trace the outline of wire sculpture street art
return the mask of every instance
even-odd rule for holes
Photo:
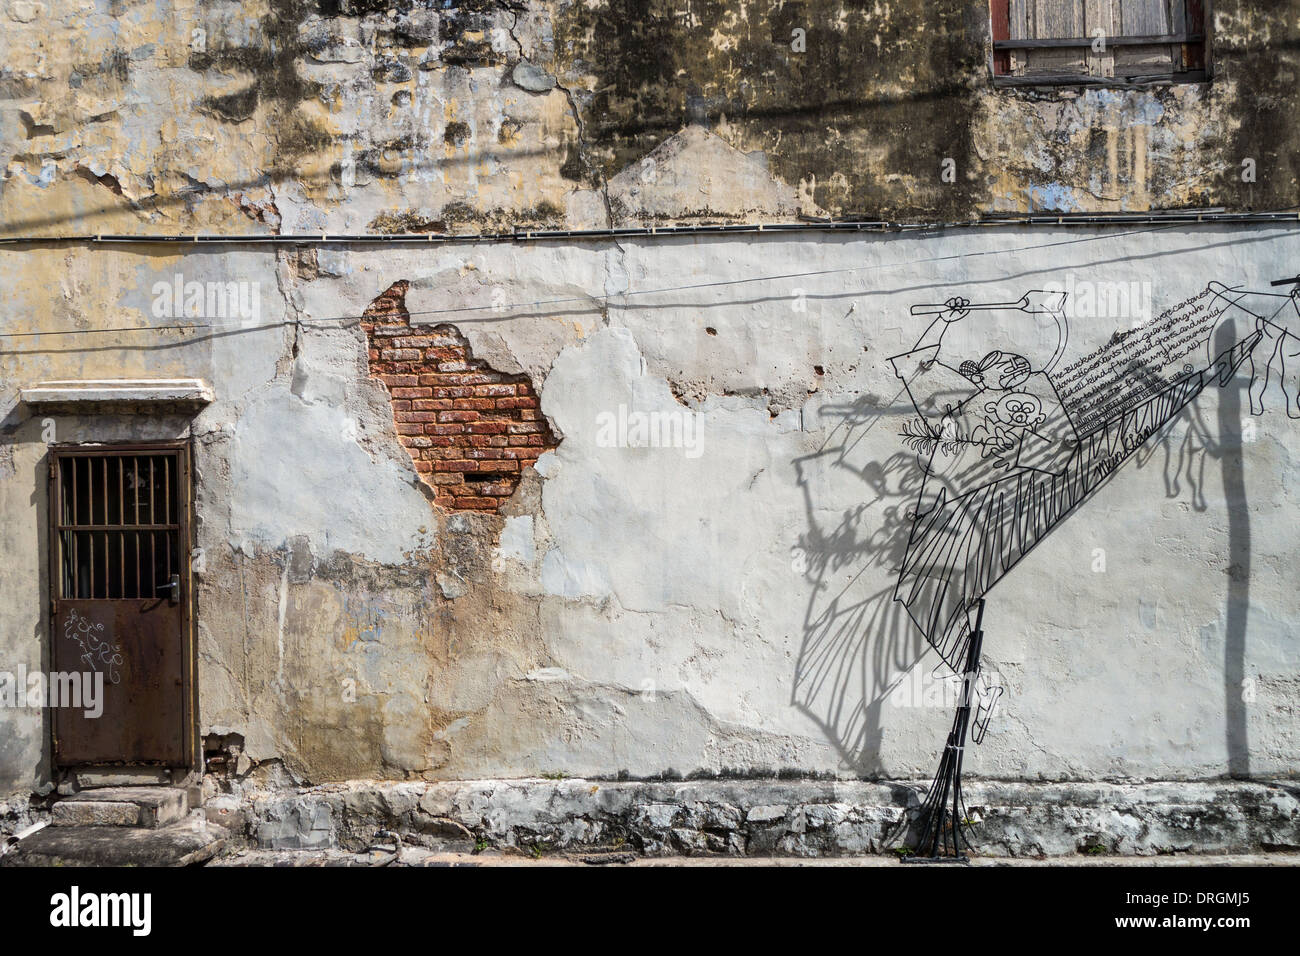
[[[978,305],[962,298],[913,307],[912,314],[933,319],[913,348],[890,359],[918,417],[904,426],[902,436],[924,474],[893,596],[932,647],[962,679],[958,705],[937,772],[921,808],[920,839],[909,861],[964,861],[970,847],[960,778],[968,732],[978,744],[987,730],[1000,689],[978,693],[985,601],[991,589],[1056,527],[1104,487],[1122,465],[1161,433],[1212,384],[1226,386],[1243,364],[1250,363],[1252,413],[1262,414],[1267,396],[1280,390],[1289,416],[1300,417],[1300,276],[1273,284],[1293,287],[1290,293],[1249,293],[1215,283],[1151,320],[1114,333],[1108,342],[1066,364],[1068,333],[1065,292],[1033,290],[1016,302]]]

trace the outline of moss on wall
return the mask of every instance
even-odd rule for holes
[[[675,208],[647,178],[632,201],[612,194],[611,181],[634,174],[650,153],[689,128],[705,130],[740,155],[758,157],[753,174],[799,196],[805,215],[871,219],[962,221],[991,212],[1113,212],[1192,207],[1275,209],[1297,206],[1299,137],[1290,122],[1300,64],[1300,0],[1267,5],[1225,0],[1213,5],[1213,82],[1141,89],[993,89],[987,8],[970,0],[799,0],[458,0],[254,0],[248,3],[182,4],[166,15],[138,6],[98,15],[94,24],[45,4],[27,20],[7,22],[16,57],[0,77],[0,106],[14,121],[1,126],[0,226],[8,231],[247,231],[249,209],[265,207],[287,189],[301,192],[297,222],[252,221],[265,228],[352,230],[395,215],[470,232],[547,221],[578,229],[634,221],[679,222],[789,219],[790,203],[735,202],[742,186],[717,175]],[[1254,181],[1243,181],[1244,161],[1254,160]],[[682,168],[706,161],[688,150]]]

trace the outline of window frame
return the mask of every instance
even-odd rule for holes
[[[1148,75],[1120,76],[1040,72],[1019,75],[1011,73],[1011,55],[1014,50],[1072,49],[1090,46],[1094,41],[1092,37],[1012,40],[1010,36],[1010,0],[989,0],[990,34],[988,66],[993,86],[1008,89],[1027,88],[1094,87],[1134,89],[1187,84],[1203,84],[1212,81],[1212,0],[1184,0],[1191,16],[1199,5],[1202,21],[1200,31],[1188,29],[1185,33],[1153,36],[1107,37],[1107,44],[1112,47],[1182,44],[1185,62],[1200,60],[1198,66],[1178,71]]]

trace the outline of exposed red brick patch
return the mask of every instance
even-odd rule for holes
[[[454,325],[412,326],[405,302],[408,284],[404,279],[392,285],[366,308],[361,325],[367,337],[369,374],[387,385],[398,438],[410,455],[421,478],[433,491],[437,503],[450,509],[496,512],[501,502],[513,493],[525,468],[559,444],[540,411],[538,399],[528,375],[511,375],[491,369],[485,361],[474,359],[469,344]]]

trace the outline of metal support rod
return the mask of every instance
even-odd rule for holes
[[[903,862],[913,863],[936,862],[969,862],[963,850],[971,848],[962,830],[967,816],[962,793],[961,781],[964,753],[981,653],[983,635],[982,624],[985,602],[981,598],[976,605],[976,620],[969,642],[960,695],[953,722],[938,769],[921,809],[921,835],[914,854],[903,858]]]

